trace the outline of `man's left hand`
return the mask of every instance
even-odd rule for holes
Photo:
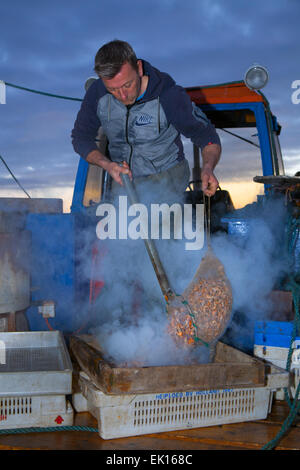
[[[219,183],[212,170],[208,168],[203,168],[201,172],[202,188],[203,193],[207,196],[213,196],[218,188],[219,187]]]
[[[202,189],[203,193],[207,196],[213,196],[219,186],[219,183],[213,171],[218,162],[220,158],[221,153],[221,149],[220,145],[216,144],[211,144],[206,146],[202,150],[202,156],[203,164],[201,172],[202,185]]]

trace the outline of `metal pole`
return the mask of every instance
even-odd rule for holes
[[[199,147],[197,147],[194,143],[193,148],[194,165],[193,170],[193,181],[195,181],[194,186],[194,190],[201,190],[201,173],[200,160],[200,156]]]
[[[145,236],[144,241],[150,260],[154,269],[160,286],[163,294],[166,299],[167,300],[174,295],[169,283],[168,279],[156,248],[152,240],[146,237]],[[139,202],[138,197],[133,184],[130,179],[129,175],[120,173],[122,180],[131,204],[138,204]]]

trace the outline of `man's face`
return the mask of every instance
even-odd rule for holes
[[[141,85],[141,79],[143,75],[142,65],[141,61],[138,61],[138,71],[135,70],[129,63],[125,63],[121,68],[118,74],[117,74],[111,79],[102,79],[105,86],[109,93],[110,93],[118,100],[125,105],[129,105],[133,104],[136,100],[140,93]]]

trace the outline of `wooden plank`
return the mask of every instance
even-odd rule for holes
[[[97,432],[79,431],[44,432],[12,435],[0,435],[0,450],[102,450],[111,451],[148,450],[173,450],[177,451],[186,450],[259,450],[277,435],[282,423],[272,422],[272,416],[277,417],[282,416],[283,411],[288,411],[288,407],[278,402],[274,405],[267,424],[264,420],[260,421],[229,424],[210,427],[168,432],[132,437],[107,440],[103,440]],[[300,426],[293,426],[279,443],[275,450],[300,450]],[[79,426],[86,426],[97,428],[97,421],[88,413],[76,413],[74,425]]]
[[[125,368],[116,367],[104,360],[101,351],[77,336],[72,336],[70,340],[70,351],[72,355],[78,362],[83,371],[87,373],[100,390],[108,394],[119,394],[154,393],[197,390],[221,389],[230,387],[239,388],[264,386],[266,381],[266,374],[269,370],[269,366],[262,361],[250,357],[224,344],[217,349],[217,358],[224,358],[222,362],[215,362],[207,364],[188,365],[184,366],[142,367],[135,367]]]
[[[232,446],[241,448],[252,449],[260,449],[273,439],[274,439],[281,428],[281,425],[271,424],[264,424],[258,421],[251,422],[228,424],[204,428],[199,428],[191,430],[178,432],[172,436],[164,432],[164,437],[175,438],[179,441],[192,440],[196,440],[203,443],[208,443],[218,445],[222,443],[229,448]],[[276,450],[299,450],[300,446],[300,428],[292,426],[287,433],[276,446]]]
[[[216,346],[215,356],[214,358],[214,362],[223,363],[236,363],[257,364],[261,361],[257,361],[257,359],[233,347],[219,341]]]
[[[268,415],[264,420],[260,421],[261,422],[268,424],[282,424],[288,416],[290,411],[290,409],[286,401],[282,400],[276,400],[275,405],[274,404],[271,411]],[[300,415],[296,416],[293,422],[293,426],[298,427],[300,428]]]

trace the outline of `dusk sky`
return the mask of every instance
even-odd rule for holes
[[[116,38],[128,41],[134,48],[138,57],[146,59],[159,69],[168,72],[182,87],[199,86],[243,79],[246,70],[256,62],[268,68],[269,82],[263,91],[269,101],[273,112],[282,126],[281,143],[286,174],[291,175],[300,169],[300,104],[292,103],[292,83],[300,79],[299,38],[300,0],[185,0],[130,0],[126,2],[119,0],[64,0],[60,1],[12,0],[1,4],[0,63],[0,81],[53,94],[83,99],[85,79],[94,75],[93,68],[95,54],[102,44]],[[0,104],[0,154],[31,197],[54,197],[63,199],[65,210],[69,209],[79,157],[73,150],[70,137],[80,102],[49,97],[6,86],[6,104]],[[224,178],[241,182],[258,174],[251,161],[252,148],[241,157],[238,146],[220,131],[223,147]],[[24,196],[0,160],[0,197]]]

